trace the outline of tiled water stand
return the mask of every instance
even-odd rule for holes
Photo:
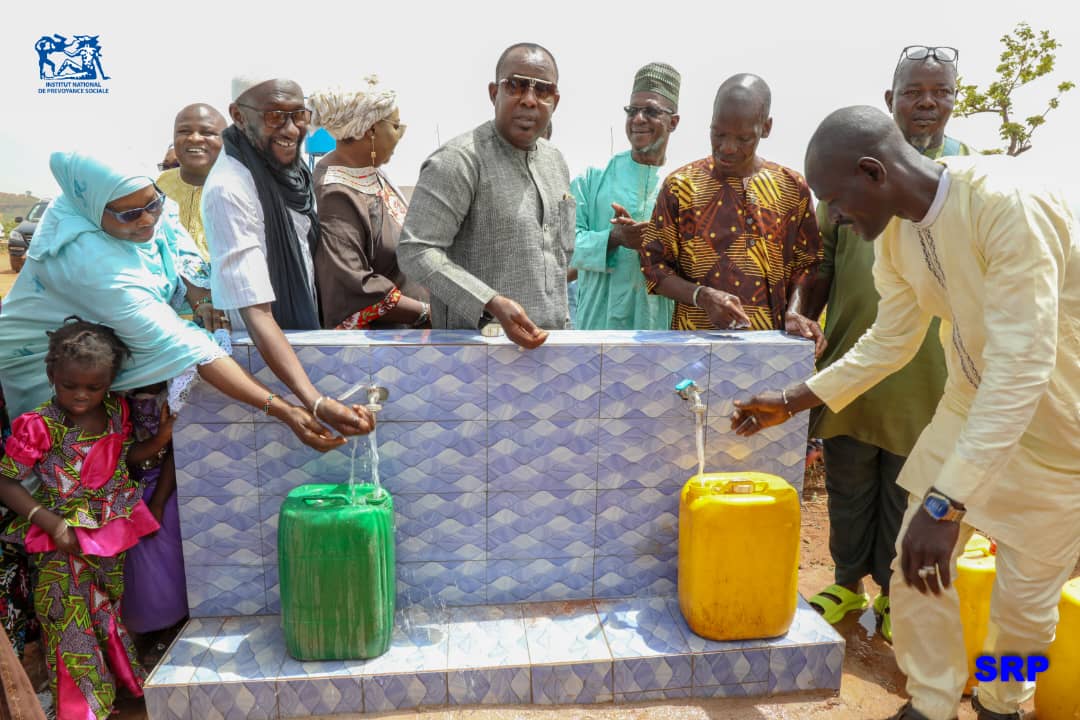
[[[446,705],[612,703],[678,698],[757,696],[840,688],[844,641],[802,600],[788,635],[774,640],[721,643],[704,640],[689,631],[673,597],[647,598],[481,606],[432,609],[414,605],[399,611],[391,650],[373,661],[299,663],[286,655],[278,616],[193,619],[179,636],[145,687],[150,720],[266,720]]]
[[[385,386],[391,392],[378,421],[383,483],[395,497],[399,610],[392,649],[372,662],[299,663],[287,657],[280,622],[276,532],[280,503],[293,486],[346,481],[351,447],[320,455],[300,444],[283,425],[202,385],[196,388],[175,429],[178,489],[192,619],[146,685],[151,720],[291,717],[451,704],[624,702],[678,697],[758,695],[839,687],[844,641],[803,603],[791,632],[780,640],[710,643],[689,632],[675,603],[678,491],[696,468],[693,415],[673,387],[686,376],[702,387],[706,415],[706,468],[711,471],[758,470],[779,474],[801,490],[807,425],[805,414],[750,438],[738,438],[728,427],[733,400],[802,380],[812,373],[812,344],[780,333],[554,333],[541,349],[525,352],[507,342],[459,332],[418,331],[401,333],[318,332],[290,337],[316,388],[336,396],[360,381]],[[252,347],[236,342],[236,359],[278,394],[289,395]],[[367,477],[366,453],[358,453],[359,477]]]
[[[390,395],[379,417],[378,436],[383,482],[396,499],[398,605],[455,606],[674,594],[675,588],[678,500],[681,485],[696,471],[693,414],[673,390],[679,380],[690,377],[702,388],[707,405],[706,466],[707,470],[760,470],[780,475],[801,489],[805,454],[806,414],[745,439],[728,428],[733,399],[780,388],[811,375],[812,343],[779,333],[554,332],[542,348],[524,352],[503,338],[489,339],[463,332],[421,331],[369,333],[332,331],[296,334],[290,338],[317,389],[336,396],[361,380],[388,387]],[[276,534],[278,509],[289,490],[307,482],[344,482],[349,474],[351,445],[322,455],[302,445],[284,425],[201,384],[180,416],[175,433],[179,499],[191,616],[200,618],[279,613]],[[289,396],[249,343],[235,345],[236,359],[276,392]],[[366,442],[356,460],[366,478]]]

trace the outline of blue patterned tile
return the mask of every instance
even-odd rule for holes
[[[729,419],[725,418],[709,422],[706,431],[706,472],[727,472],[754,471],[771,473],[789,481],[801,494],[805,465],[808,413],[802,413],[783,424],[767,428],[749,437],[740,437],[731,430]]]
[[[694,433],[694,421],[692,416],[680,419],[656,420],[601,420],[599,425],[598,484],[599,489],[631,489],[641,487],[680,487],[698,470]]]
[[[250,423],[230,424],[189,424],[177,433],[174,443],[177,474],[177,493],[179,497],[229,497],[258,493],[258,479],[254,425]]]
[[[614,664],[614,688],[617,693],[622,693],[681,688],[690,688],[692,677],[692,656],[688,654],[628,659],[615,659]]]
[[[358,482],[366,481],[367,438],[360,437],[339,448],[322,453],[306,446],[282,423],[256,425],[255,435],[258,448],[258,473],[261,494],[285,496],[294,488],[308,483],[343,483],[348,481],[351,461],[351,454],[355,446],[356,464],[356,477]]]
[[[219,632],[224,621],[222,618],[194,618],[188,621],[147,680],[146,687],[184,685],[190,683],[196,669]]]
[[[494,346],[489,350],[488,405],[489,420],[571,418],[596,418],[599,411],[600,347],[551,347],[545,346],[525,352],[515,346]]]
[[[490,424],[488,434],[490,445],[488,451],[489,491],[534,492],[538,490],[564,491],[569,490],[594,490],[596,486],[597,454],[597,420],[554,419],[537,421],[494,422]]]
[[[290,656],[286,653],[285,657],[277,676],[278,682],[324,679],[329,678],[340,679],[355,678],[365,673],[364,669],[368,661],[364,660],[336,660],[314,661],[300,661]]]
[[[713,344],[708,394],[709,418],[713,420],[730,415],[733,408],[732,399],[747,397],[770,390],[779,390],[789,385],[806,380],[813,374],[813,349],[810,343],[784,343],[777,344],[767,343],[742,345],[734,343]]]
[[[454,346],[384,346],[373,348],[373,383],[389,389],[389,397],[380,415],[385,421],[421,421],[482,420],[487,412],[487,349],[481,346],[466,347]]]
[[[313,385],[323,394],[333,397],[339,397],[358,383],[370,384],[370,349],[366,347],[346,347],[339,346],[294,346],[294,350]],[[273,392],[293,402],[299,402],[281,381],[274,375],[256,349],[251,348],[251,370],[253,375]],[[255,423],[272,424],[278,422],[260,412],[254,412]],[[364,400],[358,400],[359,395],[354,395],[348,402],[363,404]],[[330,333],[328,340],[340,343],[340,332],[337,337]]]
[[[597,601],[596,607],[612,656],[617,660],[623,658],[642,658],[675,655],[689,655],[691,650],[681,630],[669,612],[667,597],[654,597],[623,600]],[[616,687],[616,692],[625,692],[630,690],[620,690]]]
[[[770,649],[764,648],[700,654],[693,655],[693,686],[733,685],[747,683],[768,681],[770,673]]]
[[[192,386],[186,403],[180,413],[175,427],[178,437],[183,431],[185,423],[224,423],[253,422],[255,408],[230,398],[207,382],[201,380]],[[245,370],[249,369],[248,348],[234,348],[233,357]]]
[[[655,555],[601,556],[597,557],[595,563],[595,583],[594,596],[598,598],[613,598],[639,596],[670,596],[676,592],[677,566],[677,555],[674,551]]]
[[[613,701],[612,662],[599,662],[545,666],[534,665],[532,669],[533,704],[589,704]]]
[[[280,680],[277,684],[279,718],[305,718],[322,715],[357,713],[363,713],[363,700],[362,683],[360,677],[338,677],[284,682]]]
[[[191,720],[189,695],[187,686],[154,687],[146,686],[144,690],[147,717],[153,720]]]
[[[254,496],[225,499],[190,497],[179,498],[179,513],[183,536],[183,551],[186,564],[195,566],[212,565],[240,565],[261,566],[263,562],[258,498]]]
[[[489,668],[507,666],[529,666],[530,660],[521,605],[486,605],[450,609],[448,663],[450,668],[461,669]]]
[[[449,704],[456,705],[495,704],[503,705],[516,704],[528,704],[531,700],[531,672],[529,667],[502,667],[465,670],[453,670],[448,673]]]
[[[383,422],[380,417],[378,432],[380,456],[380,473],[385,488],[394,495],[440,492],[475,492],[484,490],[487,473],[487,453],[486,422]]]
[[[397,579],[397,600],[399,608],[416,604],[432,607],[436,606],[481,604],[486,601],[486,563],[482,561],[403,562],[399,560],[396,565]]]
[[[235,683],[204,685],[192,685],[189,690],[191,718],[201,720],[274,720],[278,717],[277,708],[276,686],[274,682],[233,682]]]
[[[285,659],[285,640],[279,616],[261,616],[227,618],[210,647],[201,660],[191,680],[196,684],[216,684],[275,679]]]
[[[665,347],[604,346],[603,357],[600,418],[640,418],[681,417],[687,414],[687,403],[675,393],[674,386],[685,378],[693,379],[701,389],[708,387],[709,364],[709,346],[700,345],[675,348]]]
[[[394,628],[390,648],[386,653],[365,663],[363,669],[364,675],[395,675],[440,672],[445,676],[448,665],[448,616],[445,610],[430,609],[415,605],[399,610],[395,615]]]
[[[595,526],[596,491],[541,491],[530,494],[489,492],[487,506],[487,548],[490,560],[571,557],[592,557]]]
[[[188,563],[186,567],[189,613],[191,617],[246,616],[266,612],[266,597],[264,581],[264,569],[260,566],[230,565],[198,566]]]
[[[768,683],[768,694],[777,694],[815,689],[840,689],[844,648],[841,643],[829,644],[773,648],[770,652]]]
[[[278,530],[280,509],[284,500],[284,496],[263,495],[258,498],[259,527],[260,529],[261,551],[264,564],[277,564],[278,558]]]
[[[713,698],[760,697],[768,695],[768,682],[747,682],[739,684],[715,686],[694,687],[692,693],[694,697]]]
[[[561,558],[526,560],[488,560],[486,573],[487,601],[491,603],[538,602],[561,600],[575,600],[586,599],[592,597],[593,577],[593,562],[591,558]]]
[[[593,601],[579,601],[538,603],[527,604],[522,609],[530,658],[535,667],[542,664],[611,660],[611,655]]]
[[[397,498],[395,504],[397,557],[403,562],[484,560],[485,528],[485,501],[483,493],[405,495]]]
[[[692,697],[692,692],[690,688],[671,688],[671,689],[624,693],[616,693],[614,699],[615,703],[633,703],[681,699]]]
[[[833,643],[843,643],[845,639],[830,625],[800,595],[793,621],[787,633],[783,636],[762,641],[771,647],[783,647],[795,645],[811,645]]]
[[[603,490],[598,493],[596,528],[596,551],[598,555],[625,555],[648,554],[658,555],[677,551],[678,538],[679,488],[644,488],[625,490]]]
[[[369,677],[363,679],[366,712],[380,712],[424,706],[446,705],[448,700],[447,683],[447,672],[423,673],[388,675]]]
[[[269,614],[281,614],[280,581],[279,575],[280,569],[279,565],[276,560],[272,562],[268,561],[264,566],[264,582],[266,589],[266,605],[265,612]]]

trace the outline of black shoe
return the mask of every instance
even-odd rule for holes
[[[888,718],[888,720],[929,720],[927,717],[912,707],[912,703],[909,701],[904,705],[893,715]]]
[[[984,708],[977,700],[977,691],[972,693],[971,702],[972,708],[976,711],[978,720],[1023,720],[1023,713],[1020,711],[1009,713],[999,713],[990,711]]]

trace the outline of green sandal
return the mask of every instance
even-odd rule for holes
[[[857,594],[838,584],[832,584],[819,593],[811,597],[808,601],[823,617],[830,624],[837,624],[848,612],[865,610],[871,602],[867,593]]]
[[[890,598],[886,595],[880,595],[874,600],[873,607],[874,612],[881,620],[880,631],[882,638],[892,645],[891,611],[890,613]]]

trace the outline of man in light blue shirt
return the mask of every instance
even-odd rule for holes
[[[640,265],[639,250],[642,238],[651,216],[661,181],[669,137],[679,124],[678,99],[681,77],[674,68],[664,63],[650,63],[636,72],[629,105],[625,107],[627,136],[632,149],[614,156],[604,169],[590,168],[572,182],[571,189],[577,204],[576,237],[571,267],[578,271],[577,307],[574,328],[589,330],[616,329],[670,329],[673,302],[666,297],[648,294]]]

